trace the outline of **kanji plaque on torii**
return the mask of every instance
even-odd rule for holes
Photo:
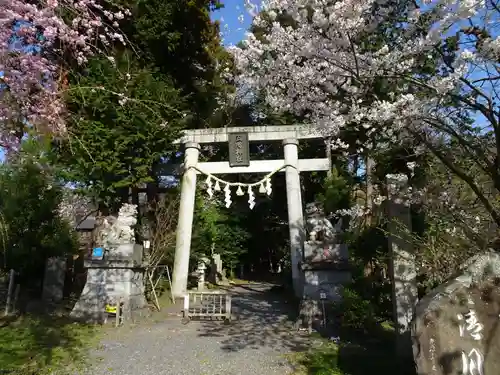
[[[228,133],[229,155],[229,161],[230,167],[238,167],[245,166],[245,167],[250,165],[249,152],[249,142],[248,133]]]

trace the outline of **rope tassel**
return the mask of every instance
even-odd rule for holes
[[[252,186],[248,186],[248,191],[247,191],[249,199],[248,198],[249,208],[252,210],[255,206],[255,198],[254,194],[252,190]]]
[[[232,202],[231,198],[231,194],[230,185],[228,184],[227,183],[224,189],[225,195],[225,204],[226,208],[228,208],[230,207]]]
[[[221,184],[225,184],[223,190],[225,195],[224,199],[226,208],[228,208],[232,205],[231,192],[231,186],[237,186],[236,195],[241,196],[246,195],[241,187],[247,187],[248,203],[251,210],[255,207],[255,196],[252,188],[259,186],[258,192],[270,196],[272,191],[271,177],[278,172],[288,166],[286,164],[265,176],[262,180],[250,184],[235,182],[228,182],[214,176],[212,174],[206,173],[201,170],[196,166],[192,166],[190,167],[207,176],[205,181],[207,193],[210,199],[214,196],[214,191],[217,192],[221,191]],[[212,182],[215,181],[215,184]]]

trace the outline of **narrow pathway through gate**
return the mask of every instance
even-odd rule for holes
[[[230,291],[233,296],[233,310],[238,319],[227,326],[220,321],[193,321],[186,325],[180,324],[180,317],[174,316],[158,323],[143,324],[114,331],[102,342],[102,349],[94,353],[95,358],[94,365],[86,371],[87,375],[188,375],[224,375],[289,374],[293,371],[284,354],[307,350],[310,344],[308,336],[293,330],[290,319],[291,308],[280,295],[272,290],[272,284],[258,283],[232,287]]]

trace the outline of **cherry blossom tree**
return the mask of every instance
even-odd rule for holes
[[[64,135],[67,131],[65,119],[66,113],[64,105],[65,73],[73,64],[83,65],[90,56],[105,52],[107,47],[116,42],[125,44],[124,36],[119,30],[119,21],[131,13],[126,9],[93,0],[45,0],[37,2],[29,2],[21,0],[1,0],[0,5],[0,146],[9,150],[16,149],[22,136],[28,131],[32,131],[36,134]]]
[[[430,151],[449,171],[462,180],[473,193],[496,226],[500,226],[500,209],[497,198],[500,192],[500,109],[498,105],[500,41],[498,37],[499,6],[497,1],[468,0],[402,1],[356,0],[268,0],[265,5],[266,10],[255,17],[253,25],[264,31],[257,37],[249,32],[242,47],[231,47],[239,72],[235,79],[238,84],[264,96],[266,101],[277,111],[294,113],[310,125],[321,129],[327,137],[333,137],[332,146],[338,149],[350,147],[341,137],[345,132],[362,131],[368,138],[356,141],[359,152],[405,142],[415,145],[417,152]],[[286,25],[279,20],[288,18]]]

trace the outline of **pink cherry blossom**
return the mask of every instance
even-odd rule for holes
[[[0,146],[15,149],[16,143],[28,128],[39,133],[60,136],[66,133],[66,114],[63,97],[65,86],[65,68],[68,56],[80,64],[86,63],[89,57],[103,52],[101,45],[94,43],[97,37],[105,46],[117,40],[125,44],[125,39],[116,26],[108,25],[107,20],[114,18],[120,20],[130,11],[112,6],[105,8],[102,3],[95,0],[49,0],[32,3],[20,0],[0,0]],[[62,16],[63,12],[70,15],[70,20],[65,22]]]
[[[364,131],[370,141],[363,145],[358,139],[355,145],[359,153],[365,153],[375,146],[381,148],[408,140],[432,153],[454,173],[459,176],[477,197],[496,224],[500,227],[500,207],[498,199],[500,188],[500,52],[499,8],[496,3],[482,0],[421,0],[405,3],[407,8],[401,12],[400,3],[375,0],[266,0],[265,11],[254,18],[253,24],[259,31],[259,38],[249,32],[242,47],[230,47],[238,72],[233,78],[242,91],[259,94],[274,111],[292,113],[305,119],[305,125],[319,128],[327,136],[333,138],[332,146],[347,154],[342,138],[343,130]],[[450,155],[439,149],[441,140],[454,142],[457,151]],[[458,112],[477,120],[474,131],[469,131],[467,122],[458,116]],[[469,170],[459,165],[465,159],[477,168]],[[386,89],[380,93],[373,89],[381,82],[387,82]],[[434,70],[422,74],[426,60]],[[487,185],[495,188],[496,197],[490,198]],[[278,22],[284,14],[290,26]],[[367,43],[374,34],[378,37],[377,43]],[[457,42],[446,47],[448,37]],[[394,14],[402,17],[404,21],[395,21]],[[477,176],[476,170],[484,171],[485,176]]]

